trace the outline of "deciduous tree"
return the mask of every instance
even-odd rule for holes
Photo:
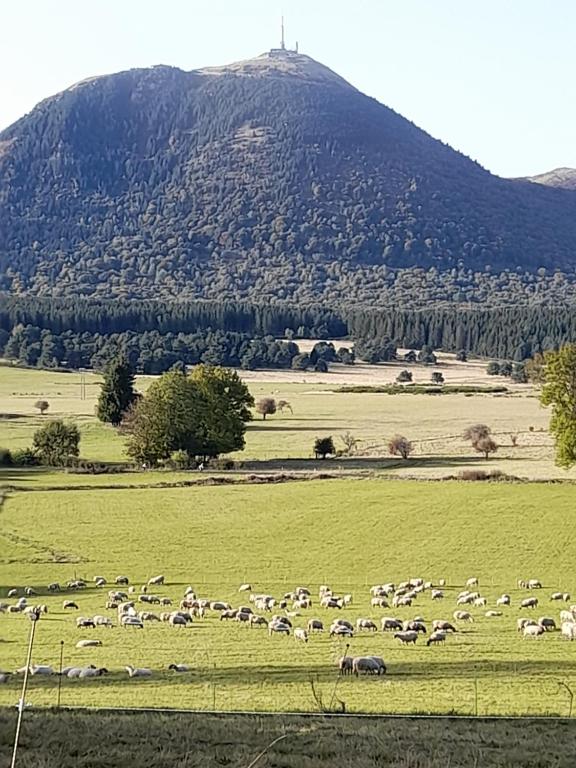
[[[43,464],[50,466],[64,466],[72,458],[78,457],[79,453],[80,434],[76,424],[66,424],[61,420],[51,420],[33,434],[33,449]]]
[[[540,399],[542,404],[552,408],[552,415],[550,423],[550,431],[555,439],[556,464],[567,469],[576,463],[576,344],[571,344],[563,347],[558,352],[546,352],[544,363],[544,382]]]

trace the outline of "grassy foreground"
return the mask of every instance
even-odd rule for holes
[[[363,768],[390,766],[397,768],[469,768],[476,765],[485,768],[572,768],[576,751],[576,724],[571,722],[436,720],[368,720],[353,718],[330,720],[323,718],[248,717],[170,714],[121,714],[61,712],[26,712],[18,763],[23,768],[104,768],[110,766],[159,768],[232,765],[246,768],[276,737],[287,736],[269,749],[259,765],[283,768],[325,768],[336,766]],[[0,768],[8,767],[15,724],[15,713],[0,709]]]
[[[536,484],[481,485],[369,480],[327,480],[272,486],[244,485],[224,487],[16,492],[8,497],[0,513],[0,601],[11,587],[36,586],[50,610],[38,625],[34,661],[58,666],[61,639],[65,641],[65,665],[95,664],[111,670],[105,678],[63,681],[62,704],[92,706],[156,706],[231,709],[307,711],[318,709],[311,683],[324,701],[343,700],[347,712],[451,712],[461,714],[567,714],[569,697],[561,682],[576,690],[576,647],[554,632],[534,641],[520,639],[515,627],[522,593],[515,585],[518,578],[540,578],[544,583],[537,615],[558,616],[559,604],[548,601],[553,590],[576,592],[576,540],[566,532],[575,504],[571,486]],[[238,586],[248,580],[255,589],[279,596],[300,584],[308,585],[316,596],[319,583],[327,583],[340,593],[351,592],[355,601],[340,613],[313,606],[293,621],[302,627],[310,617],[321,617],[327,626],[335,616],[379,618],[383,615],[449,619],[466,578],[475,574],[491,609],[504,590],[512,595],[512,606],[499,618],[485,618],[485,608],[474,608],[475,624],[463,626],[443,647],[401,646],[388,634],[356,634],[350,653],[383,655],[390,670],[384,678],[338,679],[334,662],[344,649],[344,642],[316,634],[306,646],[289,637],[268,637],[265,630],[221,622],[215,612],[184,630],[148,623],[144,630],[76,630],[75,615],[62,609],[62,596],[46,596],[45,586],[51,581],[65,582],[76,574],[90,579],[100,572],[109,579],[125,572],[136,585],[157,573],[165,573],[168,584],[156,592],[177,602],[190,583],[201,596],[241,604]],[[415,577],[447,580],[446,599],[436,604],[426,593],[411,608],[371,609],[369,585]],[[24,616],[0,613],[0,669],[13,670],[23,664],[29,624]],[[54,705],[57,693],[56,678],[32,678],[29,699],[35,705]],[[107,591],[91,588],[75,595],[82,615],[103,614]],[[0,686],[0,704],[11,705],[17,700],[19,679]],[[128,679],[122,667],[127,664],[153,668],[151,679]],[[89,636],[103,640],[102,648],[75,649],[76,641]],[[191,664],[193,671],[177,675],[166,670],[170,662]]]

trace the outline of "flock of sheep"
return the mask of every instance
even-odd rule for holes
[[[321,585],[316,599],[308,587],[300,586],[278,598],[270,594],[255,592],[249,583],[242,584],[237,591],[249,597],[235,608],[227,601],[199,597],[191,586],[186,589],[176,610],[170,598],[151,593],[149,589],[166,585],[164,575],[155,576],[139,589],[130,585],[128,576],[115,577],[113,587],[108,589],[102,613],[74,618],[77,630],[95,630],[117,626],[141,630],[152,622],[164,623],[171,627],[184,628],[211,615],[220,617],[218,622],[265,628],[270,637],[277,635],[292,636],[299,643],[308,643],[313,635],[328,631],[330,638],[341,638],[347,641],[362,633],[388,632],[403,645],[415,645],[421,637],[426,637],[426,647],[445,644],[449,636],[462,631],[462,626],[475,621],[470,608],[482,609],[486,618],[499,617],[513,605],[512,596],[503,593],[490,608],[487,598],[480,593],[478,579],[474,577],[467,580],[464,590],[457,594],[451,619],[437,618],[427,625],[422,615],[406,620],[388,614],[377,620],[367,616],[353,622],[339,616],[327,623],[317,616],[304,621],[301,613],[317,604],[321,612],[339,613],[354,602],[352,594],[337,595],[328,585]],[[434,605],[443,605],[447,597],[444,579],[435,583],[419,578],[412,578],[400,583],[385,583],[371,586],[369,603],[372,610],[410,607],[426,595]],[[538,638],[559,628],[562,636],[570,640],[576,639],[576,605],[570,605],[570,593],[553,592],[548,601],[565,603],[557,621],[551,616],[541,616],[537,619],[523,616],[517,619],[517,630],[526,638]],[[48,611],[47,605],[32,603],[38,592],[32,587],[12,588],[7,595],[16,602],[0,602],[0,614],[20,614],[35,619]],[[340,674],[386,674],[387,668],[381,656],[344,656],[337,661]],[[90,665],[66,667],[60,673],[47,664],[35,665],[29,668],[30,675],[62,674],[70,678],[97,678],[109,673],[107,668]],[[52,596],[64,591],[77,593],[78,597],[63,599],[62,610],[71,612],[80,611],[81,593],[89,587],[87,581],[76,579],[62,587],[56,583],[48,585],[47,590]],[[516,603],[522,613],[535,611],[540,602],[533,592],[543,589],[538,579],[518,580],[517,587],[533,593]],[[126,665],[125,670],[130,678],[145,678],[154,675],[151,669]],[[88,637],[78,640],[76,648],[98,647],[103,644],[101,639]],[[192,671],[188,664],[172,663],[167,668],[177,673]],[[102,590],[109,585],[104,576],[96,576],[93,581],[95,587]],[[10,673],[0,671],[0,683],[8,681]],[[24,667],[15,671],[17,675],[27,671]]]

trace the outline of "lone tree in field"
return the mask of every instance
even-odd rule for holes
[[[408,459],[413,450],[413,444],[405,437],[400,435],[396,435],[389,440],[388,446],[389,454],[397,456],[401,456],[404,460]]]
[[[44,415],[45,413],[49,408],[49,402],[46,400],[39,400],[34,404],[34,408],[38,409],[41,415]]]
[[[341,435],[340,439],[344,445],[344,449],[343,452],[347,455],[352,455],[355,451],[359,442],[359,441],[349,430],[347,432]]]
[[[412,382],[413,378],[412,372],[411,372],[407,370],[402,370],[398,375],[396,379],[397,383],[403,383]]]
[[[498,449],[498,445],[491,437],[487,436],[482,438],[481,438],[473,444],[476,451],[483,454],[487,460],[490,454],[495,453]]]
[[[481,424],[476,424],[469,427],[464,431],[463,435],[463,439],[471,442],[474,447],[479,440],[490,437],[491,433],[491,429],[487,425]]]
[[[555,442],[556,464],[567,469],[576,464],[576,344],[571,344],[563,347],[558,351],[545,353],[542,377],[544,382],[540,398],[542,405],[552,407],[552,415],[550,423],[550,431],[554,437]]]
[[[314,450],[315,458],[325,459],[327,455],[334,455],[336,451],[333,440],[331,436],[327,437],[317,438],[314,444]]]
[[[65,466],[71,458],[78,457],[79,453],[80,433],[75,424],[66,424],[60,420],[52,420],[35,432],[33,438],[33,449],[43,465],[52,466]]]
[[[134,389],[134,372],[125,358],[119,357],[112,361],[106,370],[97,405],[96,412],[98,419],[103,422],[111,424],[116,427],[121,423],[124,415],[137,398]]]
[[[437,384],[444,384],[444,377],[442,373],[438,371],[436,371],[432,373],[431,378],[432,383]]]
[[[261,414],[264,421],[266,418],[266,416],[275,414],[277,410],[277,405],[275,399],[270,397],[266,397],[260,399],[256,404],[256,411]]]

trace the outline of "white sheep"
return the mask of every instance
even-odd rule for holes
[[[151,669],[147,668],[135,668],[128,664],[125,668],[130,678],[139,677],[151,677],[152,673]]]
[[[484,597],[479,597],[474,600],[474,605],[477,607],[485,607],[487,604],[487,599]]]
[[[302,642],[307,643],[309,638],[308,639],[308,634],[306,630],[301,628],[298,628],[294,629],[294,638]]]
[[[446,632],[452,632],[456,633],[457,629],[449,622],[445,620],[434,620],[432,623],[432,627],[433,631],[440,630]]]
[[[381,628],[383,632],[390,631],[395,631],[402,630],[403,628],[402,622],[398,619],[391,617],[383,617],[381,620]]]
[[[550,600],[556,600],[554,601],[560,600],[565,602],[569,602],[571,598],[569,593],[556,592],[551,595]]]
[[[503,615],[501,611],[493,610],[489,610],[484,613],[485,617],[490,618],[500,617]]]
[[[479,581],[477,577],[472,577],[468,578],[465,585],[466,587],[477,586],[479,585]]]
[[[458,610],[453,613],[454,620],[459,621],[466,621],[472,623],[474,620],[471,614],[466,611]]]
[[[79,679],[98,677],[108,673],[108,669],[103,667],[104,668],[95,668],[91,667],[86,667],[81,669],[78,675]]]
[[[387,600],[383,597],[375,597],[371,598],[371,607],[376,608],[388,608],[389,604]]]
[[[418,638],[419,634],[417,631],[410,630],[408,631],[402,631],[394,633],[393,637],[400,640],[404,644],[408,644],[410,643],[415,644]]]
[[[563,622],[561,625],[561,635],[571,641],[576,639],[576,623],[571,621],[569,622]]]
[[[531,598],[527,598],[521,601],[520,606],[520,608],[534,608],[538,606],[538,598],[532,597]]]
[[[159,575],[149,579],[147,583],[149,585],[164,585],[165,581],[165,576],[163,575]]]
[[[520,618],[518,619],[517,620],[517,628],[518,632],[523,631],[523,629],[527,626],[536,626],[537,624],[536,620],[524,618]]]
[[[290,626],[282,621],[270,621],[268,624],[269,637],[274,633],[283,633],[289,635],[290,633]]]
[[[371,620],[367,618],[359,618],[356,622],[356,628],[359,630],[365,629],[367,630],[377,632],[377,625]]]
[[[496,605],[499,606],[510,606],[511,602],[511,600],[510,595],[506,594],[502,594],[501,597],[496,600]]]
[[[442,590],[438,589],[433,589],[431,592],[431,599],[434,600],[444,599],[444,594]]]
[[[523,630],[523,634],[524,638],[536,638],[544,634],[545,630],[543,627],[536,624],[537,625],[526,625]]]
[[[339,672],[341,676],[342,675],[352,674],[353,668],[353,657],[343,656],[338,661]]]
[[[352,663],[352,669],[355,676],[359,676],[359,672],[363,672],[366,674],[385,674],[386,668],[383,661],[380,657],[367,656],[365,657],[354,657]]]
[[[54,674],[54,671],[52,667],[48,665],[32,665],[30,668],[30,675],[43,675],[48,676]],[[25,670],[25,666],[23,669]]]
[[[560,621],[563,622],[570,622],[574,623],[575,621],[575,616],[573,611],[569,610],[561,610],[560,613]]]
[[[81,649],[79,648],[94,647],[98,647],[102,646],[102,641],[97,639],[87,639],[85,640],[81,640],[77,642],[75,647]]]
[[[529,579],[527,583],[527,588],[530,589],[538,589],[542,588],[542,584],[540,580],[536,579]]]
[[[439,629],[432,631],[426,643],[427,646],[434,644],[444,643],[447,636],[446,632]]]

